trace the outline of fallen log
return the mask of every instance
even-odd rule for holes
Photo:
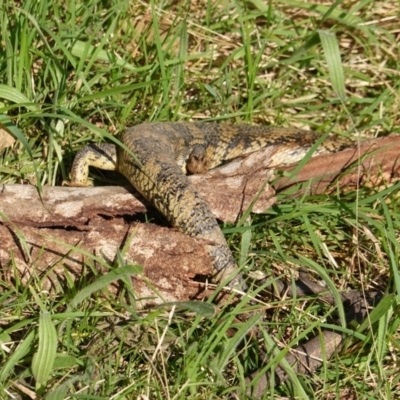
[[[91,258],[98,264],[99,273],[104,273],[114,261],[118,250],[126,248],[125,257],[130,263],[139,264],[144,268],[143,276],[133,277],[133,286],[139,298],[151,298],[155,301],[187,300],[198,294],[200,286],[192,280],[197,276],[208,276],[211,272],[211,261],[205,251],[203,242],[184,235],[172,228],[143,222],[147,207],[133,190],[119,187],[95,187],[81,188],[59,187],[44,187],[40,195],[35,187],[24,185],[4,185],[0,193],[0,268],[4,280],[11,280],[17,270],[24,284],[33,276],[40,277],[43,289],[53,291],[59,291],[67,272],[72,280],[83,275],[85,262]],[[274,187],[278,190],[286,189],[301,182],[312,182],[306,188],[311,194],[328,192],[332,182],[344,189],[367,183],[373,184],[394,182],[400,176],[400,136],[393,136],[382,139],[370,140],[357,147],[348,149],[339,153],[319,156],[311,159],[292,177],[285,177],[275,182]],[[242,212],[251,206],[254,212],[263,212],[275,202],[274,191],[268,183],[273,179],[273,172],[268,168],[270,155],[277,149],[269,147],[204,174],[189,177],[210,205],[217,218],[224,221],[234,222]],[[278,168],[287,171],[293,170],[296,166]],[[98,257],[105,263],[98,263]]]
[[[35,187],[18,185],[3,186],[0,192],[0,272],[2,281],[17,280],[26,284],[32,279],[39,279],[43,289],[53,292],[58,292],[75,280],[88,275],[100,275],[109,271],[119,254],[123,254],[125,263],[142,265],[143,272],[132,277],[131,282],[140,306],[167,301],[189,300],[196,297],[204,290],[204,285],[194,280],[197,276],[208,276],[211,272],[211,261],[205,250],[206,242],[188,237],[172,228],[142,221],[147,207],[133,190],[119,187],[74,188],[64,187],[47,187],[39,194]],[[300,167],[293,166],[278,168],[287,174],[276,181],[269,167],[269,157],[276,149],[271,147],[211,171],[203,176],[191,176],[192,181],[210,205],[217,218],[232,222],[250,206],[253,212],[262,212],[275,202],[274,191],[268,182],[274,180],[274,189],[279,190],[287,189],[307,182],[302,188],[311,194],[324,193],[339,186],[343,190],[355,189],[364,184],[391,184],[399,178],[400,137],[395,136],[383,139],[368,141],[359,146],[337,153],[313,158]],[[284,358],[297,373],[312,373],[342,344],[343,336],[335,331],[322,331],[321,336],[299,346]],[[253,396],[260,397],[268,387],[269,375],[256,372],[246,379]],[[276,383],[287,379],[286,371],[279,366],[275,372]],[[355,293],[355,297],[361,305],[356,310],[365,307],[362,294]],[[119,286],[111,286],[111,291],[117,291]],[[360,312],[362,319],[367,314]]]

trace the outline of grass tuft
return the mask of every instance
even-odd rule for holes
[[[400,66],[398,18],[398,1],[333,2],[285,0],[280,2],[248,1],[99,1],[5,1],[0,4],[0,123],[18,140],[10,147],[0,148],[0,184],[27,183],[38,185],[58,185],[67,178],[74,153],[89,141],[110,141],[127,126],[146,121],[173,121],[178,120],[239,122],[292,126],[354,137],[374,137],[400,133]],[[101,261],[108,274],[100,277],[93,265],[100,260],[89,257],[86,270],[94,274],[94,283],[83,276],[74,284],[66,274],[63,292],[53,298],[42,292],[40,278],[32,278],[28,284],[0,281],[0,399],[136,399],[141,396],[153,399],[227,399],[235,389],[245,399],[244,377],[259,366],[260,349],[270,353],[269,363],[263,369],[272,371],[285,352],[329,325],[333,310],[314,300],[281,299],[264,306],[267,319],[256,314],[243,324],[236,317],[255,310],[245,299],[237,305],[216,311],[215,307],[181,304],[139,312],[134,306],[129,286],[116,298],[107,293],[106,284],[138,270],[117,260],[114,266]],[[398,195],[400,186],[361,189],[356,193],[339,193],[294,199],[287,193],[279,194],[279,203],[262,215],[253,215],[223,230],[240,265],[292,280],[300,266],[312,271],[316,279],[323,281],[337,295],[341,290],[387,288],[388,294],[364,325],[344,329],[358,340],[350,340],[347,348],[312,377],[291,376],[291,383],[275,387],[272,381],[263,398],[337,398],[394,399],[400,396],[399,345],[399,217]]]

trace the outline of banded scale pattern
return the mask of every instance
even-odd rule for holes
[[[234,125],[211,123],[168,122],[164,123],[145,123],[128,128],[120,136],[120,140],[128,150],[109,144],[96,144],[85,147],[79,151],[73,163],[69,185],[74,186],[87,186],[89,166],[120,171],[138,191],[162,213],[171,224],[189,236],[207,240],[207,251],[213,259],[214,280],[218,282],[228,277],[236,275],[229,285],[244,287],[241,276],[237,274],[237,266],[220,228],[208,205],[192,185],[186,175],[188,173],[202,173],[225,162],[269,146],[279,146],[270,163],[271,167],[279,165],[288,165],[300,161],[320,137],[313,132],[290,128],[279,128],[267,126]],[[351,146],[352,142],[342,139],[329,137],[316,150],[313,155],[336,152]]]

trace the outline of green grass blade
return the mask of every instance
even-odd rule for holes
[[[298,257],[306,263],[320,275],[322,279],[329,289],[330,292],[334,298],[341,325],[344,327],[346,326],[346,320],[344,311],[343,304],[340,294],[334,283],[330,277],[325,269],[320,267],[316,262],[312,261],[301,255]]]
[[[241,325],[233,337],[229,339],[228,343],[224,346],[224,350],[214,362],[210,366],[215,372],[220,373],[225,367],[237,347],[242,341],[246,335],[262,317],[262,314],[259,313],[254,315]]]
[[[27,141],[24,135],[18,127],[12,122],[10,118],[3,114],[0,114],[0,124],[1,124],[14,136],[16,140],[20,141],[26,149],[29,154],[32,159],[33,157],[32,150]]]
[[[37,105],[34,105],[31,100],[30,100],[22,93],[17,89],[8,85],[0,84],[0,97],[1,99],[5,99],[16,104],[20,104],[20,105],[25,107],[31,111],[35,111],[38,109]]]
[[[39,318],[39,332],[38,336],[39,344],[37,353],[33,356],[32,365],[32,372],[36,382],[36,386],[37,390],[42,389],[46,384],[53,370],[53,367],[56,356],[57,344],[57,333],[50,314],[49,312],[43,312]]]
[[[160,304],[155,307],[158,309],[169,309],[175,306],[177,311],[188,311],[193,313],[201,317],[210,318],[216,314],[217,308],[216,306],[210,303],[195,301],[183,301],[181,302],[167,302]]]
[[[252,236],[251,223],[247,222],[244,222],[243,226],[247,226],[248,228],[242,233],[241,238],[240,247],[239,268],[243,267],[248,259],[250,248],[251,250],[251,240]]]
[[[368,328],[371,325],[381,320],[388,312],[390,310],[396,305],[396,300],[394,294],[390,294],[385,296],[379,303],[376,307],[373,308],[369,314],[367,319],[363,321],[358,328],[356,332],[362,332]]]
[[[69,307],[75,307],[81,302],[95,292],[102,289],[106,288],[110,284],[115,281],[125,277],[138,274],[142,272],[142,268],[140,266],[132,265],[121,267],[114,270],[101,277],[91,284],[85,288],[80,291],[72,300]]]
[[[319,35],[323,49],[329,72],[331,83],[337,95],[343,103],[346,101],[345,81],[343,68],[340,53],[339,45],[335,34],[324,30],[318,30]]]
[[[10,355],[5,363],[0,370],[0,382],[4,382],[6,378],[10,375],[15,366],[31,351],[32,345],[33,340],[35,336],[35,334],[32,330],[22,341],[18,346],[14,352]]]

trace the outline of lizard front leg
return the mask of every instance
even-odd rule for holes
[[[112,144],[103,143],[101,144],[91,144],[81,149],[77,154],[75,158],[71,169],[70,180],[62,182],[62,185],[83,187],[92,185],[88,178],[90,166],[105,170],[118,170],[116,146]]]

